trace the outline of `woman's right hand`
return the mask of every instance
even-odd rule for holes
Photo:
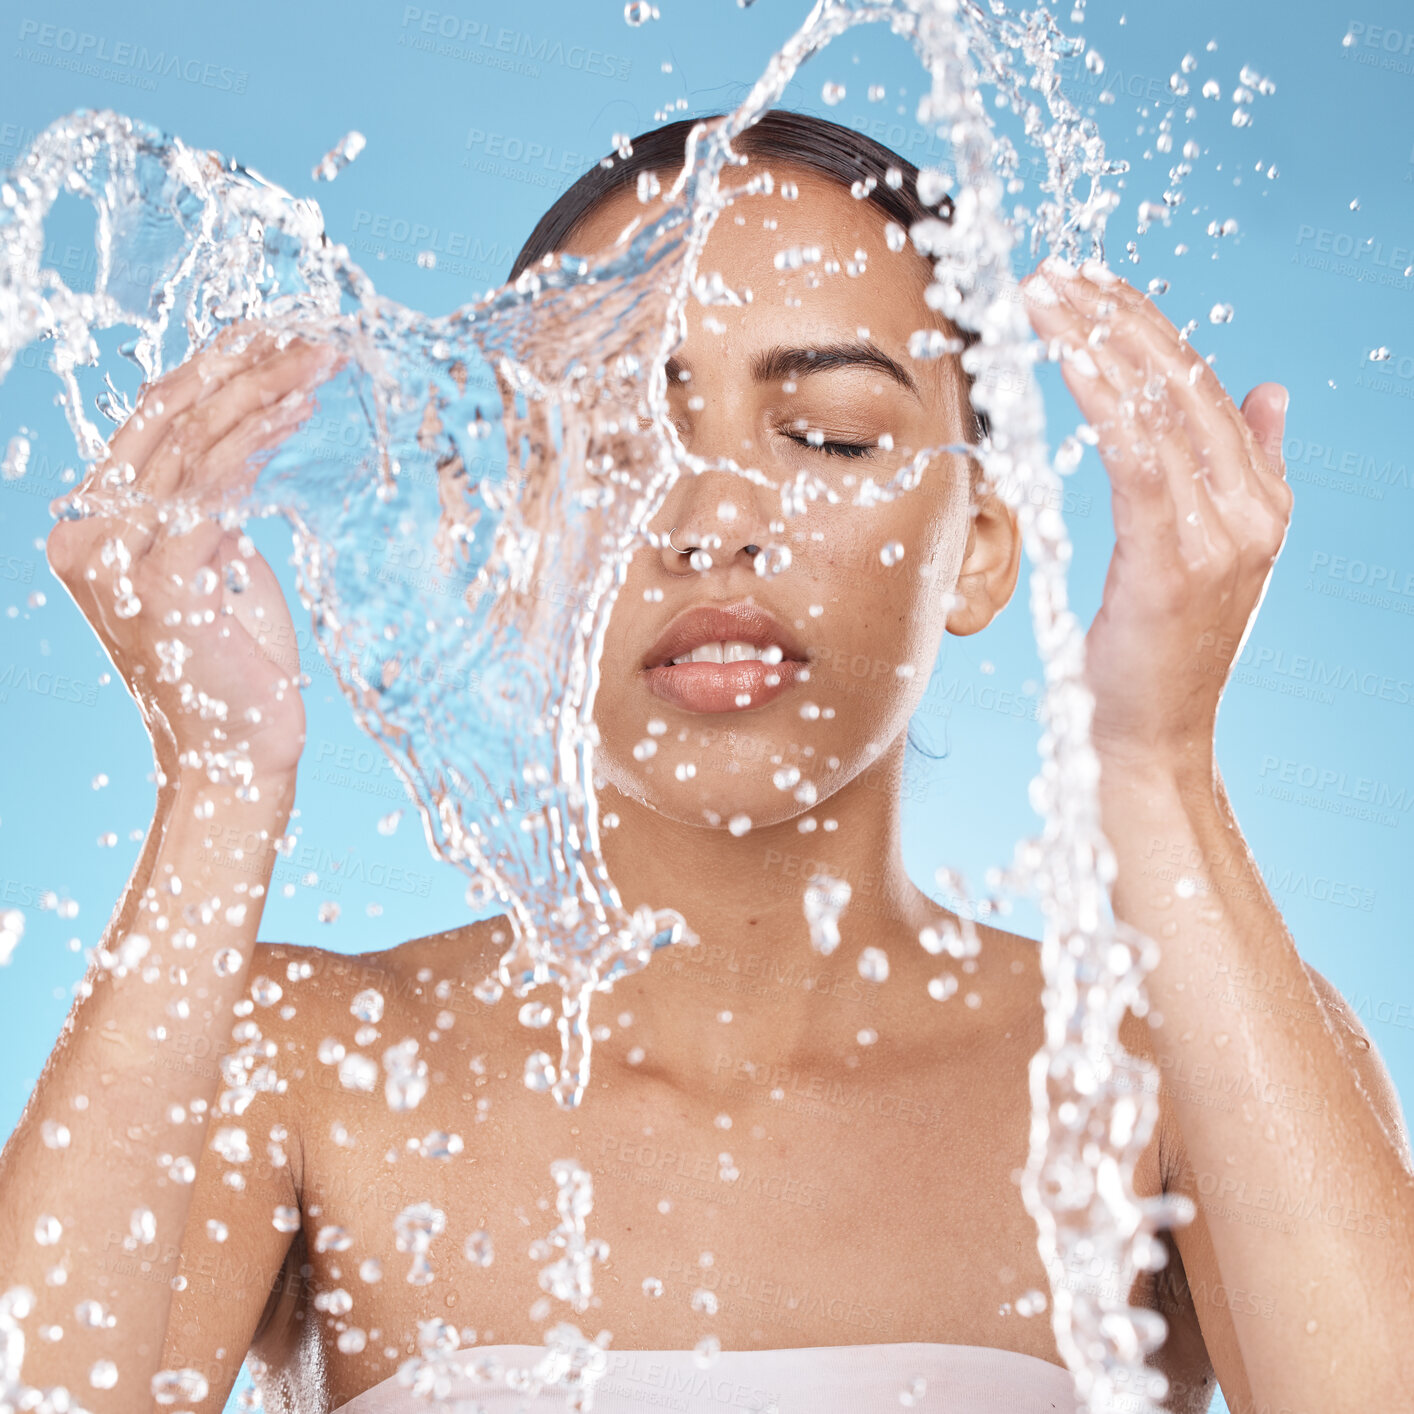
[[[133,413],[110,441],[107,457],[55,509],[72,504],[82,515],[59,520],[47,540],[50,564],[96,632],[142,711],[162,769],[213,773],[235,783],[293,779],[305,737],[304,709],[298,689],[299,657],[289,608],[272,570],[247,542],[242,554],[243,531],[217,519],[221,508],[237,506],[259,469],[259,457],[273,452],[316,408],[312,390],[332,374],[338,358],[330,348],[298,340],[279,350],[272,335],[253,324],[225,330],[215,344],[143,390]]]

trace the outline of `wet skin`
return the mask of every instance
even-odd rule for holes
[[[779,534],[776,496],[720,468],[680,480],[652,528],[682,547],[709,544],[710,568],[663,544],[636,553],[610,625],[599,698],[601,809],[618,814],[604,852],[627,905],[672,903],[702,938],[601,999],[593,1081],[581,1109],[568,1115],[522,1086],[523,1055],[554,1040],[520,1028],[512,999],[486,1008],[470,992],[504,946],[489,923],[349,962],[306,949],[264,948],[253,969],[279,979],[293,961],[308,960],[319,981],[287,988],[295,1016],[259,1015],[290,1088],[251,1107],[251,1135],[283,1126],[288,1164],[248,1173],[244,1193],[224,1192],[210,1155],[198,1181],[169,1353],[187,1362],[242,1348],[266,1303],[258,1276],[233,1300],[229,1274],[285,1272],[255,1347],[292,1395],[318,1362],[336,1403],[388,1377],[415,1348],[416,1321],[438,1315],[492,1343],[539,1343],[549,1320],[528,1315],[540,1292],[524,1247],[554,1228],[550,1161],[575,1156],[597,1179],[590,1231],[611,1245],[592,1309],[576,1319],[588,1335],[607,1327],[618,1349],[686,1349],[711,1332],[729,1349],[919,1341],[995,1346],[1060,1363],[1047,1319],[1015,1315],[1018,1295],[1047,1285],[1013,1175],[1025,1164],[1029,1108],[1025,1066],[1042,1040],[1035,944],[990,928],[975,962],[929,958],[916,936],[941,916],[902,870],[898,794],[907,727],[945,633],[976,633],[1009,601],[1021,556],[1014,518],[997,499],[974,503],[968,463],[943,454],[916,490],[871,511],[817,505]],[[702,263],[754,297],[746,308],[694,309],[670,374],[670,410],[685,449],[785,478],[808,466],[847,495],[852,475],[884,480],[918,450],[967,439],[965,389],[955,360],[911,361],[908,335],[940,323],[921,298],[928,271],[915,254],[890,252],[880,214],[826,181],[798,172],[799,200],[745,199],[718,222]],[[703,714],[667,703],[646,685],[645,653],[684,608],[750,601],[772,612],[808,650],[811,676],[764,705]],[[372,984],[389,1000],[371,1051],[414,1036],[435,1082],[414,1116],[390,1113],[380,1096],[352,1098],[314,1053],[327,1036],[355,1050],[349,999]],[[1180,1409],[1205,1403],[1211,1375],[1177,1265],[1135,1293],[1174,1323],[1164,1358]],[[805,861],[853,884],[839,951],[826,963],[813,953],[801,908]],[[409,1286],[392,1227],[395,1212],[425,1198],[446,1214],[431,1287]],[[909,373],[912,389],[869,364],[754,376],[769,349],[868,344]],[[603,251],[643,211],[628,195],[606,203],[576,236],[577,252]],[[463,1136],[464,1152],[443,1162],[408,1152],[408,1139],[439,1128]],[[746,546],[789,543],[791,571],[761,579]],[[809,810],[771,779],[783,765],[816,782],[820,802]],[[499,1254],[488,1269],[468,1264],[461,1243],[476,1228],[491,1232]],[[821,265],[778,272],[772,256],[790,245],[820,245]],[[218,1248],[203,1229],[215,1206],[249,1210]],[[856,966],[865,945],[888,952],[890,980],[865,983]],[[279,1202],[302,1209],[296,1248],[264,1217]],[[347,1316],[320,1313],[314,1296],[341,1287],[355,1298]],[[1139,1193],[1162,1186],[1157,1138],[1139,1168]],[[371,1332],[363,1351],[339,1351],[341,1326]],[[926,984],[941,973],[958,984],[949,1001],[933,1001]],[[345,1229],[348,1249],[317,1251],[325,1226]],[[662,724],[655,756],[634,757],[651,721]],[[692,1309],[697,1288],[717,1291],[717,1313]],[[864,250],[864,274],[823,273]],[[848,666],[863,657],[872,667],[864,691]],[[376,1284],[357,1275],[369,1255],[382,1264]],[[892,571],[878,554],[890,541],[903,548]],[[801,717],[804,701],[833,707],[832,716]],[[739,813],[754,821],[745,837],[725,827]],[[1126,1039],[1142,1051],[1145,1029],[1134,1023]],[[912,679],[872,669],[912,664]]]
[[[1016,1315],[1017,1297],[1046,1285],[1014,1176],[1025,1160],[1030,1111],[1026,1066],[1042,1040],[1036,943],[986,927],[973,964],[929,957],[917,935],[940,916],[902,869],[899,790],[907,724],[944,635],[979,632],[1012,597],[1020,558],[1014,516],[995,498],[972,503],[967,463],[940,457],[915,492],[865,512],[819,504],[774,532],[771,495],[718,468],[678,481],[652,530],[710,548],[710,566],[657,542],[638,550],[610,626],[598,702],[606,859],[626,903],[677,906],[701,938],[600,998],[594,1079],[582,1107],[568,1114],[522,1085],[524,1054],[552,1041],[471,995],[508,940],[493,921],[354,959],[254,940],[305,737],[288,612],[269,568],[253,560],[249,590],[231,602],[218,573],[238,548],[213,528],[182,538],[126,523],[143,614],[115,618],[103,516],[56,527],[49,556],[141,705],[160,767],[158,819],[105,940],[180,921],[184,899],[248,899],[240,920],[217,911],[184,963],[152,978],[101,974],[61,1042],[0,1167],[0,1212],[57,1211],[89,1243],[67,1291],[47,1285],[29,1232],[0,1222],[0,1265],[38,1292],[35,1324],[66,1323],[64,1343],[32,1346],[26,1377],[56,1384],[78,1358],[123,1357],[125,1372],[196,1367],[222,1398],[249,1347],[267,1365],[267,1409],[345,1400],[386,1378],[416,1349],[417,1321],[439,1316],[491,1343],[537,1343],[563,1309],[542,1313],[530,1243],[555,1227],[550,1161],[574,1156],[597,1178],[590,1232],[611,1246],[580,1328],[612,1331],[616,1349],[685,1349],[710,1332],[728,1349],[929,1341],[993,1346],[1060,1363],[1048,1319]],[[1133,1181],[1137,1194],[1197,1193],[1194,1165],[1274,1188],[1302,1170],[1368,1209],[1384,1202],[1407,1142],[1387,1074],[1339,994],[1297,959],[1249,861],[1212,765],[1213,723],[1229,663],[1200,646],[1241,643],[1281,545],[1292,500],[1278,463],[1284,391],[1262,384],[1238,410],[1164,317],[1122,282],[1052,267],[1027,282],[1036,330],[1055,346],[1111,476],[1118,547],[1086,647],[1105,830],[1119,855],[1115,912],[1169,944],[1151,980],[1167,1026],[1126,1019],[1122,1041],[1175,1076]],[[799,173],[800,199],[750,198],[718,223],[703,263],[754,294],[749,307],[691,311],[670,408],[685,449],[787,476],[808,465],[828,478],[887,473],[912,451],[955,441],[967,426],[954,364],[909,362],[907,336],[932,321],[916,256],[890,253],[881,217],[845,191]],[[1403,1230],[1382,1236],[1378,1263],[1318,1223],[1273,1236],[1202,1207],[1130,1298],[1164,1314],[1171,1409],[1206,1409],[1216,1366],[1233,1409],[1334,1389],[1324,1345],[1343,1317],[1372,1328],[1345,1276],[1384,1283],[1370,1302],[1388,1312],[1404,1270]],[[202,355],[148,392],[110,450],[153,492],[222,495],[256,451],[307,416],[327,359],[257,343]],[[653,645],[687,607],[750,598],[793,633],[811,674],[770,700],[705,714],[653,691]],[[186,680],[220,695],[244,730],[254,789],[215,784],[191,763],[221,743],[162,677],[154,646],[205,570],[215,571],[210,620],[190,628]],[[278,1083],[240,1115],[254,1158],[233,1166],[201,1143],[234,1005],[258,1030]],[[375,1057],[404,1038],[417,1040],[432,1085],[411,1114],[341,1086],[325,1041]],[[1206,988],[1234,965],[1293,969],[1296,1019],[1228,1015]],[[766,372],[768,349],[866,341],[913,376],[912,392],[877,366]],[[800,892],[817,868],[853,885],[839,950],[826,962],[812,952]],[[1216,1105],[1214,1048],[1230,1070],[1321,1098],[1316,1112]],[[409,1285],[393,1219],[424,1199],[445,1215],[429,1285]],[[1176,903],[1139,849],[1151,837],[1197,857],[1192,908]],[[639,211],[627,196],[601,208],[575,241],[585,254],[603,250]],[[814,244],[842,266],[864,250],[864,272],[774,269],[776,250]],[[98,1290],[118,1316],[117,1334],[72,1326],[78,1286]],[[153,1181],[152,1153],[201,1152],[195,1187]],[[130,1258],[122,1239],[137,1204],[151,1205],[162,1241]],[[386,998],[376,1035],[357,1038],[352,997],[372,985]],[[1377,1408],[1400,1367],[1387,1355],[1352,1374]],[[792,571],[758,578],[747,546],[788,541]],[[53,1114],[74,1126],[74,1149],[56,1156],[37,1133]],[[888,953],[888,981],[865,982],[856,965],[865,945]],[[489,1268],[467,1261],[464,1239],[488,1230],[498,1253]],[[816,784],[814,805],[772,780],[788,767]],[[438,1130],[461,1137],[458,1152],[433,1158],[417,1142]],[[212,848],[215,827],[254,845],[237,861]],[[1084,1271],[1069,1280],[1120,1296],[1112,1273]],[[235,973],[209,966],[224,946],[251,958]],[[894,444],[863,457],[840,451],[887,435]],[[941,972],[957,982],[946,1001],[926,989]],[[698,1287],[717,1291],[715,1314],[690,1300]],[[895,566],[877,575],[880,547],[896,542]],[[1323,1340],[1293,1345],[1293,1319]]]

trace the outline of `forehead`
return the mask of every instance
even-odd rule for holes
[[[797,322],[832,326],[850,332],[866,326],[875,340],[905,349],[914,330],[941,325],[923,297],[932,268],[908,243],[901,252],[890,249],[889,217],[872,202],[854,198],[847,186],[811,170],[771,160],[755,159],[745,167],[729,169],[724,185],[735,188],[764,169],[774,176],[772,193],[737,197],[720,213],[708,237],[699,265],[703,272],[720,271],[728,286],[751,288],[753,315],[792,311]],[[641,229],[665,209],[661,199],[642,204],[630,185],[599,202],[568,242],[576,255],[606,255],[625,228]]]

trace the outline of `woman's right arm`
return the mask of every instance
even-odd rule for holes
[[[259,335],[209,350],[150,388],[75,497],[87,514],[60,523],[50,537],[49,558],[139,704],[154,743],[158,784],[157,812],[136,869],[95,953],[65,1027],[15,1132],[0,1155],[0,1292],[24,1336],[21,1386],[69,1388],[77,1404],[147,1414],[158,1375],[196,1167],[210,1126],[238,1128],[260,1082],[259,1056],[241,1073],[240,1038],[222,1065],[190,1066],[192,1050],[214,1058],[232,1048],[233,1007],[246,991],[264,902],[292,803],[305,726],[292,628],[279,583],[237,530],[203,514],[179,534],[172,531],[172,504],[212,511],[253,474],[253,459],[274,447],[314,410],[310,388],[332,371],[328,354],[302,342],[280,351]],[[273,1246],[265,1258],[277,1275],[284,1252]]]
[[[224,1083],[217,1065],[192,1066],[190,1056],[216,1057],[231,1049],[232,1008],[246,991],[263,902],[293,792],[269,792],[254,806],[203,779],[179,776],[163,788],[147,847],[101,945],[117,965],[93,964],[17,1129],[0,1156],[0,1266],[6,1287],[28,1287],[34,1303],[23,1325],[27,1342],[21,1378],[39,1389],[64,1384],[81,1404],[91,1404],[91,1371],[111,1361],[119,1382],[99,1407],[149,1409],[152,1376],[158,1373],[194,1176],[209,1129],[243,1120],[218,1114]],[[83,1318],[90,1301],[101,1304],[103,1316]],[[187,918],[187,899],[210,921]],[[190,947],[177,944],[183,930],[194,935]],[[163,886],[180,878],[180,895]]]

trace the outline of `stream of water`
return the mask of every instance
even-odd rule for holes
[[[700,276],[697,261],[718,214],[750,192],[732,188],[731,140],[777,101],[802,64],[851,25],[883,23],[911,45],[932,79],[918,121],[947,139],[954,162],[954,219],[914,228],[913,242],[936,262],[935,307],[981,338],[965,356],[992,433],[976,455],[1017,509],[1028,555],[1031,617],[1045,670],[1044,727],[1031,799],[1043,823],[999,873],[999,889],[1032,895],[1044,912],[1045,1044],[1031,1066],[1033,1121],[1023,1192],[1051,1283],[1049,1313],[1059,1347],[1091,1409],[1153,1410],[1165,1384],[1143,1361],[1164,1335],[1161,1318],[1114,1295],[1163,1258],[1154,1232],[1185,1215],[1132,1193],[1132,1166],[1151,1135],[1157,1101],[1115,1068],[1120,1018],[1141,1000],[1153,944],[1114,924],[1106,903],[1113,858],[1099,830],[1080,624],[1067,605],[1069,545],[1032,368],[1037,354],[1012,272],[1014,249],[1102,259],[1106,217],[1118,202],[1098,129],[1064,95],[1058,68],[1084,50],[1047,13],[945,0],[820,0],[731,117],[693,145],[666,212],[601,265],[566,257],[447,315],[429,315],[388,300],[325,230],[318,205],[115,111],[79,111],[51,125],[0,183],[0,377],[29,343],[45,340],[80,458],[91,468],[132,409],[122,389],[134,367],[151,382],[239,321],[329,343],[348,357],[320,398],[348,456],[325,460],[309,435],[294,433],[241,493],[222,504],[174,504],[169,534],[217,514],[233,526],[277,515],[293,526],[300,593],[319,645],[364,729],[390,754],[420,812],[431,850],[469,875],[474,903],[503,907],[513,927],[498,971],[477,992],[486,1001],[554,981],[563,991],[559,1053],[526,1057],[526,1083],[576,1106],[590,1077],[592,999],[665,946],[694,941],[672,906],[626,911],[604,864],[594,781],[596,664],[627,561],[677,476],[701,469],[670,431],[664,370],[689,302],[729,303],[732,294]],[[575,1307],[592,1269],[588,1174],[560,1172],[562,1257],[546,1290]],[[74,289],[44,264],[45,224],[58,201],[91,206],[98,263],[92,289]],[[586,1409],[599,1363],[573,1326],[560,1325],[538,1379],[564,1378]],[[989,118],[992,106],[1012,111],[1046,174],[1034,210],[1009,206],[1020,155]],[[823,877],[803,886],[802,904],[822,953],[848,919],[848,887]],[[67,514],[115,513],[142,496],[118,470],[86,481]],[[20,1384],[22,1293],[0,1304],[0,1388],[13,1401]],[[909,494],[937,447],[882,483],[860,479],[856,506]],[[556,449],[532,479],[517,455],[524,425],[541,416]],[[430,1392],[438,1369],[468,1355],[431,1330],[417,1365]],[[419,573],[376,576],[381,548],[394,541],[423,547]],[[783,524],[829,489],[805,476],[779,488]],[[965,954],[977,941],[967,928],[922,939],[931,951]],[[363,144],[353,133],[322,162],[319,176],[332,179]],[[114,548],[116,612],[136,613],[118,545]],[[788,574],[790,554],[766,545],[761,571]],[[1076,1268],[1109,1273],[1093,1291],[1065,1280]],[[228,1074],[228,1094],[253,1083],[238,1063]],[[410,1060],[401,1095],[425,1084]],[[545,595],[545,575],[576,592]],[[7,455],[23,475],[20,434]],[[239,774],[239,758],[207,765]],[[170,654],[181,674],[180,631]]]

